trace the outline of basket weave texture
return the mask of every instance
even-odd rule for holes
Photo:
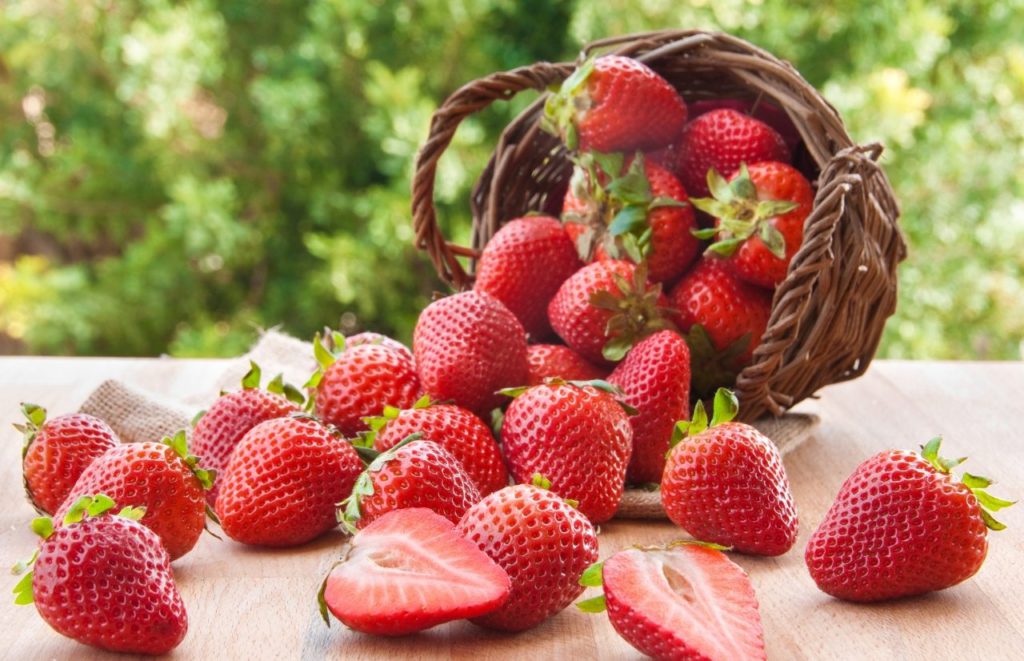
[[[787,113],[803,140],[794,155],[794,164],[808,175],[816,190],[814,207],[805,224],[803,244],[792,261],[786,278],[775,290],[769,324],[750,364],[738,376],[736,386],[742,419],[750,421],[766,414],[778,415],[824,386],[861,376],[875,354],[886,319],[894,312],[897,296],[896,268],[906,255],[906,246],[897,224],[899,210],[886,175],[877,162],[883,148],[877,144],[858,146],[852,142],[837,111],[789,64],[743,40],[724,33],[673,30],[632,35],[592,42],[579,55],[614,53],[641,60],[670,82],[688,102],[716,98],[761,99],[775,104]],[[434,205],[434,188],[438,162],[462,120],[499,100],[507,100],[524,90],[544,91],[566,79],[576,64],[540,62],[470,82],[452,94],[434,113],[428,138],[418,154],[412,189],[412,208],[417,247],[427,252],[442,280],[459,290],[472,287],[472,268],[483,247],[503,223],[534,210],[557,215],[573,168],[568,153],[557,138],[539,129],[546,93],[507,126],[474,189],[471,201],[473,228],[471,248],[447,242],[439,226]],[[468,270],[458,258],[470,258]]]

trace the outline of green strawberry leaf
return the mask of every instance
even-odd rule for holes
[[[11,573],[14,575],[21,575],[33,565],[38,558],[39,552],[38,547],[33,553],[28,560],[22,560],[17,562],[11,569]]]
[[[621,361],[632,347],[633,343],[632,339],[624,336],[619,336],[611,339],[606,343],[602,349],[602,356],[607,360],[613,362]]]
[[[328,573],[324,578],[320,585],[317,593],[318,611],[325,624],[330,628],[331,624],[328,614],[328,609],[325,598],[325,593],[330,572],[329,570]]]
[[[710,423],[710,427],[714,427],[729,422],[735,418],[738,412],[739,404],[735,394],[729,389],[722,387],[717,390],[714,398],[712,419]]]
[[[983,489],[992,485],[993,481],[986,477],[978,476],[965,472],[962,476],[962,480],[965,485],[972,489]]]
[[[982,507],[992,512],[998,511],[1010,506],[1016,504],[1016,501],[1009,501],[995,497],[980,489],[972,490]]]
[[[712,228],[696,229],[691,230],[691,234],[696,238],[703,240],[707,240],[715,238],[715,237],[718,232],[718,228],[710,227]]]
[[[43,517],[38,517],[33,519],[30,525],[33,532],[43,539],[47,539],[53,532],[54,528],[52,518],[44,515]]]
[[[193,417],[190,422],[190,426],[194,429],[197,425],[201,418],[206,414],[207,410],[199,410]]]
[[[603,562],[595,562],[584,571],[579,580],[579,585],[586,587],[599,587],[603,585]]]
[[[622,208],[614,217],[608,227],[608,232],[611,236],[616,237],[633,232],[646,224],[647,218],[647,211],[645,207],[629,205]]]
[[[33,603],[34,598],[32,585],[33,579],[33,572],[27,572],[22,578],[14,587],[12,591],[15,596],[15,605],[25,605]]]
[[[747,240],[745,238],[733,238],[723,239],[715,242],[708,247],[707,251],[723,257],[728,257],[734,254],[739,247]]]
[[[250,360],[250,369],[243,377],[241,382],[243,389],[257,389],[260,387],[261,377],[261,369],[254,361]]]
[[[1006,530],[1006,525],[996,520],[987,510],[980,510],[981,516],[987,528],[996,531]]]
[[[776,257],[780,259],[785,259],[786,253],[786,247],[785,238],[775,225],[766,222],[761,224],[758,235],[768,250]]]
[[[146,508],[143,506],[127,506],[118,511],[117,516],[131,520],[138,521],[142,519],[146,512]],[[210,511],[208,505],[205,506],[208,512]],[[214,519],[216,520],[215,514]]]
[[[581,611],[587,613],[599,613],[606,610],[606,599],[604,595],[600,595],[600,596],[585,600],[576,603],[576,607]]]
[[[335,362],[336,356],[328,350],[322,341],[319,333],[316,333],[313,342],[314,356],[321,370],[325,370]]]
[[[521,386],[519,387],[509,388],[505,388],[497,391],[497,395],[498,394],[514,398],[518,397],[530,389],[530,386]]]
[[[530,484],[541,489],[550,490],[551,486],[551,481],[538,472],[533,474]]]

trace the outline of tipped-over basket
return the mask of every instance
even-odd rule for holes
[[[778,415],[824,386],[857,377],[865,371],[876,351],[886,319],[894,312],[897,295],[896,269],[907,253],[897,222],[899,212],[889,181],[877,161],[883,148],[879,145],[856,146],[835,109],[792,66],[745,41],[728,34],[691,30],[653,32],[597,41],[583,48],[581,59],[593,53],[615,53],[641,60],[668,80],[688,102],[714,98],[746,98],[772,102],[787,114],[803,140],[793,160],[816,185],[814,209],[806,221],[803,244],[791,262],[786,278],[775,290],[769,323],[750,364],[739,374],[735,388],[741,403],[741,418],[750,421],[767,413]],[[546,93],[508,125],[472,194],[472,248],[446,242],[437,221],[433,198],[437,164],[462,120],[498,100],[508,100],[522,90],[544,91],[567,78],[576,64],[540,62],[470,82],[451,95],[433,115],[429,136],[418,155],[413,183],[413,217],[417,246],[428,253],[442,280],[460,290],[472,286],[472,276],[458,258],[469,258],[470,267],[501,224],[534,210],[557,214],[572,168],[568,154],[557,138],[539,129]]]

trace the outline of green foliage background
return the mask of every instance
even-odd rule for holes
[[[227,355],[242,352],[260,327],[278,324],[303,337],[324,324],[376,329],[408,339],[416,314],[438,286],[428,261],[411,247],[409,187],[413,158],[435,106],[462,83],[490,72],[539,60],[572,58],[581,43],[602,36],[663,27],[714,27],[736,33],[791,61],[843,112],[855,140],[887,143],[886,165],[903,207],[903,225],[913,252],[901,272],[901,303],[885,334],[883,356],[922,358],[1020,358],[1024,333],[1024,44],[1019,40],[1024,2],[1014,1],[882,0],[875,2],[606,0],[602,3],[498,0],[275,0],[13,1],[0,4],[0,348],[7,352],[148,355]],[[524,97],[464,124],[441,169],[438,203],[444,224],[456,239],[468,236],[468,191],[503,125],[530,100]]]

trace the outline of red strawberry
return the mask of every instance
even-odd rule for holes
[[[350,628],[366,633],[391,636],[410,634],[452,620],[482,616],[495,610],[507,600],[510,592],[510,582],[508,574],[473,543],[462,536],[450,521],[424,507],[390,511],[352,537],[345,556],[331,571],[324,583],[320,597],[321,613],[328,624],[327,609]]]
[[[350,531],[367,526],[380,517],[391,511],[408,508],[425,507],[456,523],[469,508],[481,499],[479,490],[456,458],[441,446],[429,440],[420,440],[420,434],[413,434],[374,458],[357,479],[351,494],[346,500],[343,523]]]
[[[973,576],[980,568],[987,554],[987,529],[1000,530],[1006,528],[989,514],[1014,503],[993,497],[983,490],[992,483],[986,478],[964,473],[961,481],[954,480],[950,471],[965,459],[948,460],[939,456],[940,438],[934,438],[917,453],[896,450],[881,452],[862,463],[844,483],[818,529],[812,534],[804,555],[811,577],[822,591],[844,600],[871,602],[927,593],[951,587]]]
[[[223,530],[230,538],[245,544],[277,547],[300,545],[337,526],[336,505],[349,495],[363,465],[351,444],[335,435],[319,421],[302,417],[285,417],[263,422],[251,429],[238,444],[222,477],[216,509]]]
[[[606,608],[609,619],[616,631],[637,650],[656,659],[714,659],[747,660],[766,659],[762,626],[755,593],[747,574],[716,546],[697,542],[674,544],[667,549],[647,549],[633,548],[616,553],[602,563],[589,568],[581,581],[588,586],[604,585],[604,595],[577,604],[585,612],[599,612]]]
[[[633,432],[633,449],[627,473],[627,481],[634,483],[660,482],[671,437],[676,421],[689,417],[690,368],[690,354],[685,340],[673,331],[660,331],[637,344],[609,376],[608,381],[624,393],[624,400],[638,412],[629,418]]]
[[[686,104],[670,84],[646,65],[630,58],[613,54],[588,60],[563,82],[560,91],[548,97],[542,122],[545,129],[561,137],[568,148],[606,152],[645,150],[654,149],[674,140],[682,129],[687,117]]]
[[[86,414],[68,414],[46,421],[46,409],[33,404],[23,403],[21,409],[28,422],[14,426],[25,435],[22,453],[22,464],[26,494],[32,504],[38,511],[53,514],[61,505],[81,474],[95,459],[120,443],[118,437],[104,421]]]
[[[527,384],[532,386],[542,384],[547,378],[559,378],[565,380],[587,381],[605,378],[606,371],[594,365],[566,346],[538,344],[528,346],[529,375]]]
[[[54,517],[58,522],[64,519],[72,505],[83,495],[104,494],[122,505],[145,508],[145,515],[140,521],[158,534],[173,561],[193,548],[205,527],[205,492],[212,484],[213,474],[199,467],[197,458],[189,453],[184,431],[158,442],[147,442],[119,445],[99,457],[85,469]]]
[[[564,281],[582,266],[572,241],[559,220],[546,216],[534,216],[511,220],[497,231],[485,247],[478,264],[474,289],[489,294],[503,303],[519,320],[528,334],[534,338],[544,338],[552,333],[547,317],[547,304]]]
[[[670,326],[666,319],[667,299],[661,294],[661,285],[650,285],[646,278],[646,268],[625,261],[613,260],[592,263],[579,270],[564,283],[549,305],[548,314],[554,329],[566,344],[584,358],[600,365],[607,365],[622,358],[631,346],[642,338]]]
[[[646,162],[640,154],[626,165],[622,155],[589,153],[581,156],[565,198],[563,217],[583,259],[590,262],[594,257],[602,260],[627,257],[636,262],[646,258],[649,266],[649,279],[653,282],[669,282],[681,275],[697,255],[699,242],[692,233],[697,227],[693,210],[689,205],[686,192],[674,175],[657,164]]]
[[[578,503],[578,509],[595,524],[609,520],[617,509],[623,492],[625,475],[632,444],[632,432],[626,411],[611,395],[596,388],[563,382],[550,383],[515,391],[515,397],[505,413],[502,430],[503,449],[513,478],[519,483],[530,482],[537,473],[549,480],[555,493]]]
[[[504,399],[496,392],[502,388],[520,385],[526,382],[528,374],[525,331],[514,315],[499,301],[488,294],[477,291],[466,291],[434,301],[420,315],[414,332],[414,351],[421,381],[425,390],[434,400],[449,400],[485,418]]]
[[[398,352],[411,361],[413,360],[413,354],[411,350],[402,343],[387,336],[374,332],[362,332],[345,338],[345,346],[349,348],[366,344],[378,345]]]
[[[713,418],[709,426],[703,404],[698,401],[692,421],[679,423],[661,482],[661,501],[668,517],[696,538],[731,547],[740,552],[758,555],[776,556],[787,552],[795,543],[798,531],[798,520],[790,485],[777,447],[753,426],[731,421],[738,411],[735,395],[722,388],[715,397]]]
[[[549,491],[530,485],[517,485],[500,490],[486,497],[467,511],[458,525],[458,530],[505,570],[511,580],[511,594],[506,603],[495,612],[472,620],[482,626],[507,631],[522,631],[536,626],[567,607],[583,590],[578,581],[583,571],[598,558],[598,541],[592,524],[578,511]]]
[[[693,379],[691,386],[692,393],[700,398],[709,397],[719,386],[732,386],[739,371],[750,362],[753,351],[759,344],[766,329],[771,310],[771,293],[741,281],[732,274],[722,258],[706,256],[683,278],[669,294],[670,306],[678,312],[679,327],[685,334],[690,347]]]
[[[694,205],[716,218],[716,227],[696,232],[701,238],[718,238],[709,250],[728,258],[726,262],[736,276],[749,283],[770,289],[785,278],[790,262],[802,243],[804,223],[812,208],[814,195],[809,182],[798,170],[786,164],[777,162],[762,162],[745,165],[727,183],[715,169],[709,176],[713,198],[700,198],[693,200]]]
[[[212,507],[215,503],[219,485],[220,474],[226,467],[232,452],[243,436],[254,426],[267,420],[285,416],[300,410],[296,403],[300,404],[305,400],[300,392],[284,383],[280,376],[271,381],[266,390],[260,389],[261,370],[255,363],[251,363],[251,369],[242,379],[243,390],[221,395],[207,411],[203,412],[196,423],[190,439],[191,450],[200,458],[205,468],[215,472],[214,484],[206,493],[207,502]]]
[[[188,626],[186,610],[174,582],[168,554],[156,533],[133,519],[143,514],[140,509],[126,508],[118,515],[108,513],[115,503],[105,495],[78,498],[56,531],[50,518],[33,520],[33,527],[44,539],[37,552],[33,569],[15,588],[17,604],[34,603],[41,617],[56,631],[81,643],[113,652],[160,655],[173,650],[185,636]]]
[[[386,406],[402,408],[411,406],[418,398],[422,391],[414,362],[401,352],[376,344],[363,344],[348,348],[339,332],[331,336],[334,344],[333,351],[327,349],[320,341],[319,334],[314,340],[314,350],[320,367],[306,385],[315,389],[315,410],[323,421],[334,426],[345,436],[353,436],[367,429],[364,417],[376,415]]]
[[[382,417],[369,420],[373,434],[373,448],[379,452],[385,452],[412,434],[419,433],[448,451],[460,464],[483,496],[507,485],[509,478],[500,450],[489,427],[470,411],[454,405],[432,404],[425,395],[413,408],[404,410],[387,409]]]
[[[691,121],[709,112],[725,108],[750,116],[766,124],[777,132],[783,140],[792,153],[802,141],[799,132],[785,111],[776,105],[759,97],[752,99],[706,99],[696,101],[688,105],[689,117]]]
[[[711,169],[727,174],[736,171],[742,162],[777,161],[789,162],[790,156],[789,149],[776,131],[761,121],[730,109],[720,109],[703,114],[687,124],[679,139],[680,166],[677,175],[690,196],[703,197],[709,195],[708,174]]]

